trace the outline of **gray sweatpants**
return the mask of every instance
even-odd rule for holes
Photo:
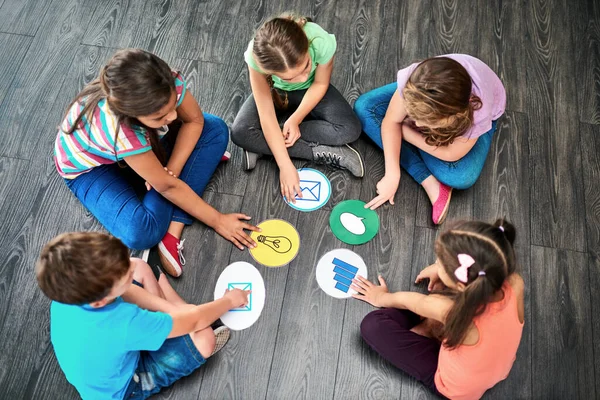
[[[336,88],[330,84],[328,89],[323,98],[307,116],[299,126],[302,137],[291,147],[287,149],[290,157],[313,160],[312,147],[319,144],[323,145],[340,146],[357,140],[361,132],[361,124],[350,105]],[[234,121],[231,131],[231,139],[235,144],[248,151],[261,154],[272,154],[263,135],[257,108],[252,94],[242,106]],[[281,127],[290,115],[296,110],[307,90],[288,91],[288,110],[275,110]],[[285,92],[279,90],[281,96],[285,99]]]

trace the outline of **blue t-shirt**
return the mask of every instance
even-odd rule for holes
[[[173,321],[170,315],[159,312],[151,312],[140,308],[136,305],[124,302],[120,297],[113,302],[101,308],[63,304],[53,301],[50,308],[51,320],[50,325],[51,339],[57,359],[68,381],[76,388],[83,399],[122,399],[137,366],[141,350],[158,350],[167,338],[172,328]]]

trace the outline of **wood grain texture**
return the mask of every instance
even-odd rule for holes
[[[600,124],[600,4],[596,1],[578,1],[576,5],[579,12],[574,20],[578,22],[573,24],[572,29],[573,41],[579,44],[575,47],[576,65],[576,76],[578,101],[579,119],[585,123]]]
[[[526,185],[518,184],[516,182],[528,182],[530,174],[528,141],[529,121],[525,114],[508,111],[499,120],[487,160],[479,180],[472,189],[474,196],[474,209],[473,218],[493,223],[496,218],[505,218],[516,226],[517,232],[517,244],[525,248],[530,242],[530,193]]]
[[[527,55],[528,59],[527,90],[529,119],[536,122],[530,124],[529,141],[531,173],[530,188],[532,209],[531,244],[584,251],[586,247],[584,213],[579,205],[583,204],[583,186],[581,156],[578,127],[574,122],[577,118],[576,107],[565,106],[576,99],[574,55],[570,34],[571,18],[564,18],[573,10],[566,1],[550,3],[544,0],[536,0],[527,3]]]
[[[189,0],[153,0],[145,2],[126,0],[110,0],[99,4],[95,11],[84,37],[82,43],[90,45],[119,48],[128,47],[140,48],[155,53],[170,63],[180,56],[179,50],[180,46],[194,15],[196,2]]]
[[[40,27],[39,23],[44,17],[49,7],[57,2],[49,1],[23,0],[3,0],[0,9],[0,31],[10,33],[33,36],[37,33]]]
[[[600,126],[581,123],[579,125],[580,129],[582,154],[583,174],[585,190],[585,208],[587,232],[587,241],[589,251],[600,257],[600,192],[598,189],[598,182],[600,182]]]
[[[90,18],[94,2],[90,0],[80,0],[58,1],[49,9],[41,23],[39,31],[28,50],[22,63],[22,67],[12,83],[9,91],[0,107],[0,131],[12,133],[7,136],[0,154],[28,159],[32,158],[34,150],[40,136],[39,130],[44,124],[65,77],[64,73],[70,65],[82,36],[83,30]]]
[[[0,81],[0,107],[2,104],[3,100],[8,92],[20,66],[26,52],[31,44],[33,39],[30,37],[19,35],[0,33],[0,47],[3,51],[0,55],[0,75],[2,78]]]
[[[527,60],[524,56],[526,51],[524,39],[526,28],[523,22],[525,12],[522,1],[494,1],[476,6],[477,16],[479,23],[477,36],[478,40],[478,51],[475,55],[487,64],[499,77],[507,89],[507,108],[514,111],[524,112],[526,108],[525,90],[518,90],[526,85]]]
[[[598,354],[600,354],[600,317],[596,311],[600,306],[600,301],[596,295],[600,289],[600,255],[596,252],[590,252],[588,255],[588,261],[590,285],[590,295],[592,315],[592,328],[593,336],[592,340],[593,346],[594,368],[595,394],[600,393],[600,362],[598,359]],[[591,391],[591,387],[586,389]]]
[[[531,311],[533,319],[532,342],[532,393],[541,398],[595,398],[593,341],[592,334],[592,314],[590,306],[590,284],[588,272],[588,259],[585,254],[567,250],[531,246],[531,259],[532,271],[543,270],[531,282]]]

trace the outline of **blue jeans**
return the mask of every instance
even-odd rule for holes
[[[494,133],[496,129],[496,121],[493,121],[491,129],[480,137],[470,151],[458,161],[450,162],[441,160],[429,154],[406,141],[402,141],[400,160],[400,165],[420,184],[431,175],[441,182],[455,189],[466,189],[472,186],[478,178],[482,170],[489,151]],[[392,83],[361,95],[355,102],[354,109],[362,124],[363,130],[379,147],[383,149],[381,133],[381,125],[391,99],[397,88],[397,83]]]
[[[164,237],[172,220],[190,225],[194,219],[187,213],[180,209],[153,189],[148,192],[140,199],[136,193],[133,181],[127,177],[127,168],[122,168],[115,163],[96,167],[74,179],[65,179],[67,186],[83,204],[111,234],[122,240],[125,245],[132,249],[145,249],[153,247]],[[204,127],[201,135],[178,178],[190,186],[192,190],[200,196],[203,192],[219,163],[228,143],[228,128],[223,120],[210,114],[204,114]],[[169,154],[172,140],[176,132],[170,131],[161,141]]]
[[[145,399],[158,392],[162,389],[172,385],[178,380],[189,375],[205,363],[206,361],[196,348],[189,334],[182,336],[166,340],[158,351],[141,351],[136,371],[129,384],[125,393],[124,399]]]

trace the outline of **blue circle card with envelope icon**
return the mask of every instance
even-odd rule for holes
[[[324,174],[317,170],[308,168],[300,168],[298,172],[300,180],[300,188],[302,197],[295,196],[295,203],[290,202],[284,198],[288,205],[297,210],[305,212],[314,211],[324,206],[329,200],[331,196],[331,184],[329,180]]]

